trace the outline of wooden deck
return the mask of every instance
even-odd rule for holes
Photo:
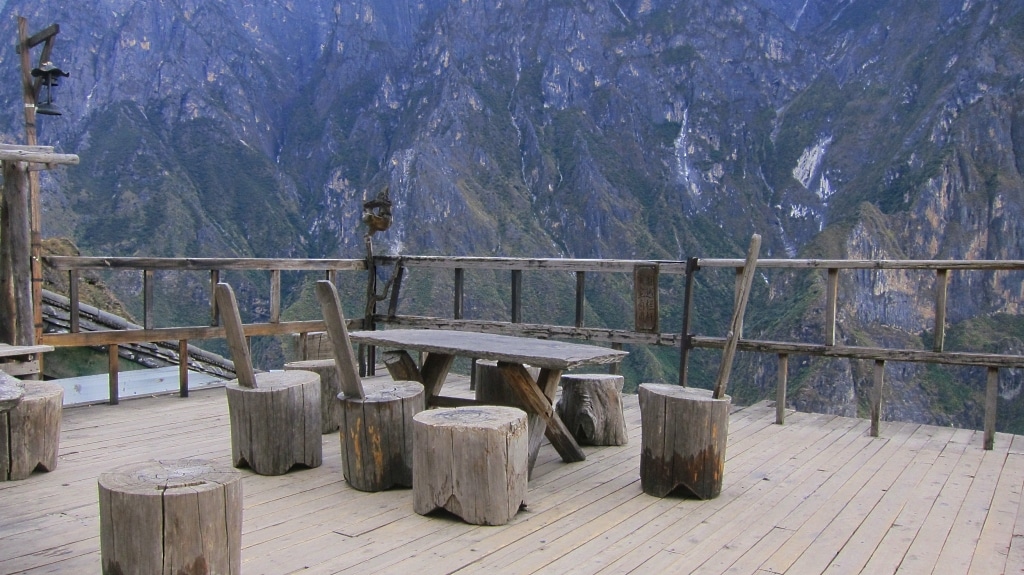
[[[528,493],[528,507],[505,527],[470,526],[448,515],[424,517],[413,514],[411,489],[369,494],[351,490],[342,479],[337,435],[324,435],[324,465],[271,478],[244,472],[243,570],[247,575],[294,573],[498,574],[749,573],[1019,573],[1024,571],[1024,521],[1021,492],[1024,481],[1024,438],[997,434],[994,451],[981,450],[981,432],[898,423],[883,423],[881,439],[868,437],[868,421],[792,412],[784,426],[774,425],[774,407],[764,403],[734,412],[731,418],[723,494],[711,501],[649,497],[639,487],[640,418],[636,395],[625,397],[631,444],[625,447],[585,448],[586,462],[563,464],[549,445],[543,446]],[[190,398],[156,397],[124,401],[118,406],[77,407],[65,409],[58,469],[22,481],[0,483],[0,573],[100,573],[97,475],[118,465],[156,458],[201,457],[230,465],[230,440],[224,391],[218,389],[196,392]]]

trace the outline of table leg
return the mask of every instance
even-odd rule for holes
[[[455,358],[454,355],[435,353],[428,353],[425,358],[421,367],[420,372],[425,390],[425,398],[428,405],[430,405],[432,399],[437,397],[444,383]]]
[[[516,363],[499,362],[498,367],[509,386],[519,396],[529,413],[529,468],[531,472],[535,463],[542,437],[546,436],[565,462],[585,461],[585,455],[580,447],[553,408],[555,395],[562,370],[542,369],[535,383],[524,366]]]

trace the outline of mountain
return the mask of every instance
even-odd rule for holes
[[[388,185],[397,220],[378,241],[377,253],[662,259],[741,256],[752,232],[763,234],[762,257],[1024,259],[1024,185],[1024,5],[1014,0],[909,2],[874,0],[625,0],[460,2],[437,0],[274,0],[251,2],[84,0],[73,2],[9,0],[2,8],[0,34],[16,39],[15,14],[27,16],[33,30],[60,23],[53,61],[73,74],[54,91],[64,116],[39,119],[39,141],[80,155],[81,165],[44,177],[44,236],[70,236],[85,254],[168,256],[363,257],[360,203]],[[933,276],[852,272],[841,284],[841,342],[922,347],[931,336]],[[1022,273],[952,275],[949,291],[950,346],[1006,352],[1024,348]],[[983,372],[901,364],[888,375],[892,392],[885,417],[967,425],[980,424]],[[750,336],[820,342],[823,276],[772,273],[757,288],[763,305],[748,314]],[[871,369],[856,362],[798,361],[790,400],[800,408],[848,414],[863,410]],[[10,48],[0,54],[0,103],[12,113],[0,118],[0,138],[14,142],[22,137],[17,55]],[[765,396],[774,384],[774,357],[743,357],[737,371],[735,396],[742,402]],[[637,350],[626,367],[633,382],[673,378],[674,358],[666,351]],[[1017,406],[1024,375],[1003,369],[1000,422],[1024,420],[1024,407]],[[596,325],[628,318],[630,302],[595,288],[590,306]],[[711,332],[724,326],[721,297],[701,296],[697,329]],[[731,278],[708,275],[699,293],[728,292]],[[114,276],[111,280],[126,298],[140,289],[141,278]],[[696,359],[697,374],[713,373],[714,357]],[[254,283],[242,307],[266,297]],[[297,301],[304,291],[298,284],[285,286]],[[470,308],[492,305],[483,295]],[[629,284],[609,278],[608,289]],[[412,292],[425,299],[431,287]]]

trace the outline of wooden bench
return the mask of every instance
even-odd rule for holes
[[[282,475],[296,465],[314,468],[322,465],[322,454],[320,396],[320,378],[316,373],[308,371],[287,371],[256,374],[253,369],[250,352],[244,335],[236,298],[230,286],[224,282],[216,285],[216,300],[221,319],[224,324],[237,378],[226,385],[230,421],[233,464],[237,467],[248,465],[255,473],[263,475]]]

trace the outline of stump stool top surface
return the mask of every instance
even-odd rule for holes
[[[726,395],[718,399],[713,398],[713,391],[706,389],[690,387],[684,387],[673,384],[643,383],[638,387],[656,394],[672,398],[685,399],[693,401],[731,401],[731,396]]]
[[[355,400],[364,403],[385,402],[408,399],[424,393],[424,386],[418,382],[412,381],[394,381],[387,378],[378,378],[376,379],[364,379],[363,384],[365,399],[351,398],[344,393],[337,394],[338,399],[345,401]]]
[[[289,370],[287,371],[279,371],[261,372],[256,374],[258,385],[256,388],[251,388],[241,385],[238,380],[234,380],[227,382],[226,387],[234,389],[240,389],[250,392],[258,393],[263,392],[268,392],[285,388],[304,385],[314,380],[319,381],[319,375],[314,372],[301,370]]]
[[[164,491],[174,489],[188,489],[194,492],[213,490],[241,480],[243,474],[233,469],[221,467],[203,459],[182,459],[180,460],[159,460],[123,465],[100,475],[98,481],[102,488],[122,493],[152,494],[155,490]]]
[[[420,412],[414,416],[414,421],[434,427],[463,428],[497,428],[526,419],[526,413],[519,408],[500,406],[466,406],[468,407],[445,408],[433,409]]]

